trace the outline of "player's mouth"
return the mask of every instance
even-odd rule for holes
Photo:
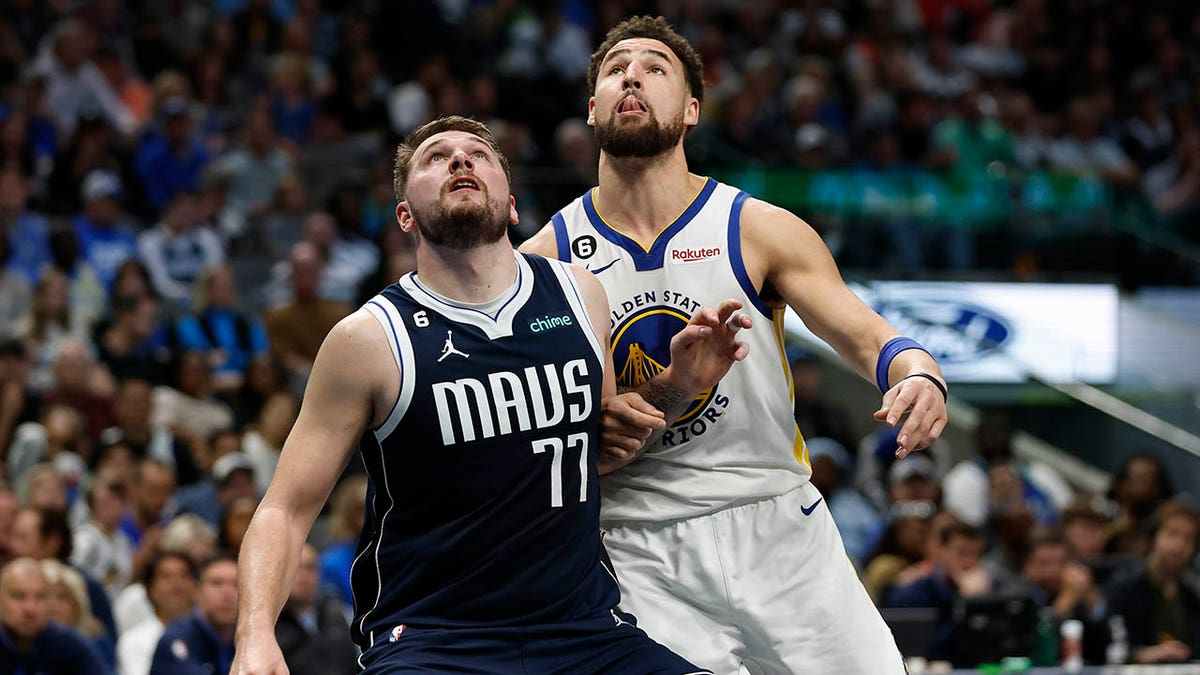
[[[460,176],[451,180],[449,184],[448,192],[452,193],[464,190],[473,190],[477,192],[481,192],[480,186],[476,179],[468,176]]]
[[[627,116],[637,116],[649,113],[648,108],[635,94],[629,94],[619,102],[617,109],[617,114],[622,117]]]

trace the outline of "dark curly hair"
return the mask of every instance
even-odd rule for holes
[[[704,96],[703,65],[701,57],[689,42],[672,28],[664,17],[652,17],[647,15],[629,18],[621,22],[607,33],[604,40],[592,55],[588,72],[588,91],[594,94],[600,66],[606,56],[616,44],[626,39],[639,38],[647,38],[657,40],[667,46],[683,64],[690,92],[702,105]]]

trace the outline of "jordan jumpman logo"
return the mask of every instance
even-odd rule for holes
[[[454,354],[459,355],[465,358],[469,358],[469,355],[455,348],[452,339],[452,331],[448,330],[446,339],[441,356],[436,362],[440,362],[450,355]]]

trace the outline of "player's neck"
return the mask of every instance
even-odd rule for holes
[[[598,212],[614,227],[644,243],[652,239],[686,208],[703,186],[706,179],[689,173],[682,144],[668,153],[654,158],[615,158],[602,153],[599,165],[599,185],[593,198]]]
[[[419,281],[429,289],[447,298],[470,303],[482,303],[493,299],[510,287],[516,280],[517,266],[509,239],[505,237],[494,243],[465,250],[451,249],[421,242],[417,250],[417,267]]]

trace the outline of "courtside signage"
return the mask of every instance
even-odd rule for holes
[[[939,361],[948,382],[1025,382],[1031,375],[1057,382],[1078,380],[1095,384],[1111,383],[1117,377],[1118,291],[1109,284],[1050,284],[879,282],[850,285],[853,291],[902,333],[922,343]],[[815,337],[790,310],[786,325],[790,332]]]

